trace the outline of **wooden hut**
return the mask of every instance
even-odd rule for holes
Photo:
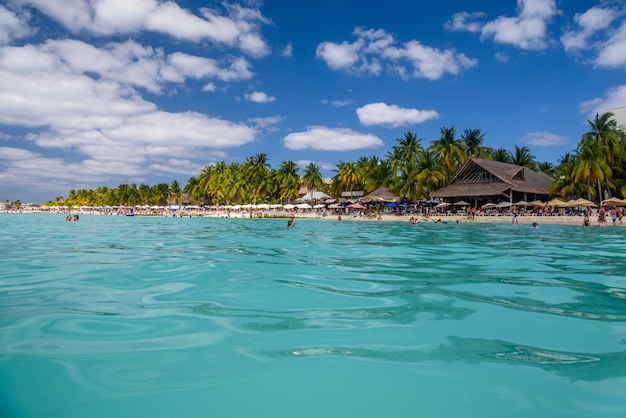
[[[433,198],[455,201],[461,199],[468,200],[473,198],[474,208],[486,203],[508,202],[513,203],[521,200],[528,201],[539,199],[545,201],[548,196],[548,190],[554,181],[552,177],[542,172],[538,172],[526,167],[473,157],[469,157],[446,187],[437,190],[432,194]]]

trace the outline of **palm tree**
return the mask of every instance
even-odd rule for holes
[[[337,166],[337,170],[335,170],[337,173],[334,178],[335,190],[340,193],[347,190],[352,191],[362,183],[361,179],[361,175],[357,167],[357,163],[347,162],[340,162]]]
[[[398,145],[393,147],[393,155],[397,160],[397,165],[414,164],[422,153],[425,151],[421,143],[422,139],[417,137],[413,132],[407,131],[402,138],[397,138]]]
[[[138,187],[138,191],[140,198],[140,199],[143,204],[147,204],[158,203],[152,201],[151,193],[151,189],[149,185],[145,183],[141,183]]]
[[[485,152],[485,148],[481,145],[484,139],[484,135],[480,129],[465,129],[463,134],[461,138],[465,145],[465,154],[469,157],[481,157]]]
[[[172,198],[174,202],[178,204],[182,203],[183,196],[183,192],[177,180],[173,180],[169,187],[169,192],[170,198]]]
[[[464,152],[465,147],[463,141],[455,138],[456,132],[454,126],[450,128],[444,127],[440,128],[441,138],[431,141],[430,149],[442,159],[443,164],[447,171],[447,177],[451,176],[457,169],[459,165],[465,161],[466,156]]]
[[[283,161],[276,172],[276,177],[278,185],[281,202],[284,200],[289,201],[298,197],[299,182],[298,167],[296,163],[290,160],[286,161]]]
[[[153,194],[154,198],[159,205],[167,205],[169,202],[170,190],[170,186],[166,183],[159,183],[153,187]]]
[[[320,189],[324,185],[323,180],[319,166],[312,162],[311,162],[305,167],[302,179],[306,188],[311,192],[311,197],[313,200],[313,194],[316,189]]]
[[[227,170],[222,177],[224,179],[221,185],[224,191],[223,192],[227,201],[232,202],[244,203],[249,198],[247,185],[248,183],[248,179],[245,170],[245,165],[234,162],[229,165]]]
[[[432,188],[438,188],[444,185],[447,179],[446,170],[442,163],[441,159],[436,154],[430,153],[425,153],[418,163],[417,166],[419,173],[416,178],[418,182],[426,187],[428,192],[428,197],[430,200],[432,193]]]
[[[382,186],[391,187],[396,177],[396,172],[391,161],[387,159],[383,160],[379,160],[375,157],[371,157],[363,173],[363,177],[365,185],[364,189],[364,193],[370,193]]]
[[[188,197],[189,200],[198,203],[202,200],[202,194],[200,190],[200,184],[198,179],[194,176],[191,176],[184,187],[184,191]]]
[[[527,167],[534,170],[536,169],[536,164],[535,157],[531,153],[528,147],[524,146],[525,147],[520,147],[515,144],[515,152],[511,156],[512,163],[519,166]]]
[[[411,164],[406,164],[401,167],[400,179],[397,186],[392,190],[400,195],[412,201],[418,200],[426,192],[422,184],[417,180],[420,173],[420,168],[416,162]]]
[[[512,163],[512,156],[510,152],[505,149],[501,147],[492,151],[494,152],[489,156],[495,161],[506,163]]]
[[[571,154],[566,152],[558,161],[558,165],[555,169],[555,180],[549,189],[549,193],[552,195],[559,195],[565,198],[579,197],[583,191],[581,187],[582,183],[575,180],[575,171],[578,160]]]
[[[595,143],[605,147],[605,161],[611,167],[617,166],[616,162],[625,159],[624,144],[624,136],[623,132],[617,129],[617,123],[614,118],[614,114],[609,111],[601,115],[596,113],[594,121],[588,120],[591,130],[587,132],[583,135],[579,144],[579,151],[588,144]],[[604,190],[609,190],[610,185],[605,184]],[[606,177],[605,182],[611,180]]]
[[[537,163],[537,164],[536,168],[540,171],[552,177],[555,177],[555,168],[553,164],[549,162],[540,162],[542,163]]]
[[[583,144],[578,153],[578,161],[574,170],[575,180],[585,182],[587,186],[588,199],[591,200],[592,196],[592,183],[596,182],[597,188],[597,193],[598,203],[601,203],[602,197],[601,183],[611,177],[612,171],[607,161],[607,155],[608,146],[599,142],[589,142]]]
[[[269,187],[269,181],[270,167],[267,154],[263,153],[258,153],[246,160],[244,169],[248,180],[248,189],[255,204],[259,197],[265,194]]]

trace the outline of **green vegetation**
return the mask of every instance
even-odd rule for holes
[[[467,158],[473,156],[514,164],[545,172],[556,179],[550,191],[552,195],[568,199],[582,197],[597,201],[607,196],[626,197],[626,150],[624,133],[618,130],[610,112],[588,121],[591,130],[583,135],[576,150],[561,157],[557,166],[544,162],[538,162],[527,147],[516,146],[512,153],[502,148],[494,149],[483,146],[484,134],[478,129],[466,129],[459,138],[454,127],[441,127],[440,138],[433,140],[426,149],[414,132],[406,132],[383,160],[376,156],[358,158],[356,162],[339,162],[330,184],[324,183],[319,166],[309,162],[300,177],[298,166],[292,161],[282,161],[277,169],[273,169],[266,154],[260,153],[246,159],[243,163],[235,162],[228,164],[223,161],[204,167],[197,177],[191,177],[183,189],[176,181],[149,186],[145,184],[123,184],[113,188],[103,186],[93,190],[71,190],[66,198],[59,197],[48,205],[161,205],[188,202],[199,204],[286,203],[296,199],[301,185],[312,191],[323,191],[336,197],[345,191],[362,190],[366,194],[384,185],[397,195],[406,196],[409,200],[428,199],[433,191],[446,185]]]

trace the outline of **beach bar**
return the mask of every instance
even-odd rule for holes
[[[548,191],[554,180],[549,175],[521,166],[473,157],[469,157],[446,187],[437,190],[432,194],[432,198],[454,201],[464,199],[472,202],[472,206],[477,207],[487,203],[496,203],[507,202],[511,204],[520,201],[547,200],[549,193]]]

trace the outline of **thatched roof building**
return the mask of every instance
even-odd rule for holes
[[[363,197],[362,201],[377,201],[394,202],[398,202],[401,200],[399,196],[392,194],[386,186],[382,186],[367,195]]]
[[[447,186],[434,192],[432,197],[447,199],[472,198],[476,201],[508,201],[512,202],[520,200],[529,201],[548,197],[548,190],[554,180],[548,175],[542,172],[538,172],[525,167],[474,157],[470,157],[465,162]]]

